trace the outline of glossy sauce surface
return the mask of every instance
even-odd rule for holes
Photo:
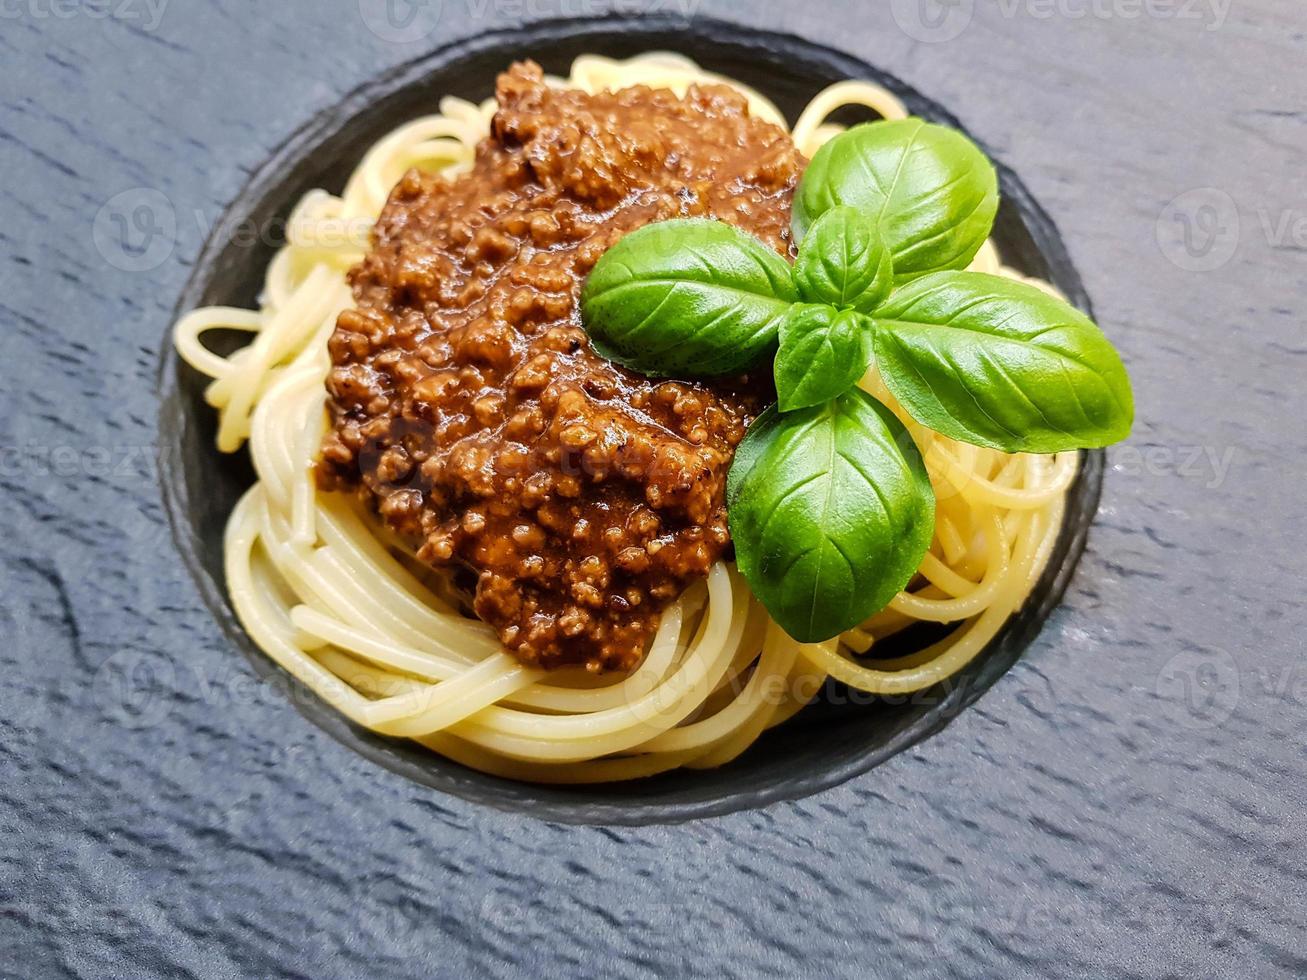
[[[399,182],[377,225],[373,250],[351,276],[357,307],[342,314],[330,344],[329,402],[334,424],[323,446],[318,478],[325,489],[358,489],[392,528],[415,542],[421,560],[457,570],[474,588],[474,612],[497,629],[505,645],[526,664],[628,670],[638,664],[665,605],[730,550],[723,491],[730,460],[749,422],[773,398],[768,373],[710,384],[642,378],[594,354],[582,329],[577,301],[587,273],[614,242],[644,224],[675,217],[714,217],[743,228],[788,256],[790,205],[804,162],[783,130],[749,116],[744,99],[726,87],[692,88],[685,97],[641,87],[594,95],[547,87],[538,67],[526,62],[501,75],[492,130],[469,173],[452,180],[412,171]]]

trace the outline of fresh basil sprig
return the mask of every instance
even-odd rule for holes
[[[859,126],[833,139],[814,158],[795,195],[792,228],[800,244],[794,268],[765,244],[722,222],[680,219],[648,226],[625,237],[599,260],[582,293],[582,317],[597,351],[644,374],[702,376],[741,373],[771,355],[779,402],[754,422],[737,451],[728,479],[728,512],[739,568],[773,617],[796,639],[815,643],[863,622],[910,582],[932,538],[934,498],[919,451],[895,415],[856,386],[872,362],[899,403],[918,422],[956,440],[1009,452],[1055,452],[1108,445],[1127,437],[1134,415],[1129,380],[1117,352],[1087,316],[1033,286],[963,270],[988,237],[998,204],[996,172],[978,148],[956,131],[912,119]]]

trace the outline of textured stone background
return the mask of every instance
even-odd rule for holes
[[[497,975],[796,975],[1292,976],[1307,973],[1307,671],[1302,591],[1307,535],[1302,486],[1307,435],[1307,170],[1307,16],[1298,0],[995,0],[771,3],[656,0],[841,46],[889,70],[949,107],[1016,169],[1059,223],[1103,322],[1127,355],[1141,418],[1132,442],[1113,451],[1100,518],[1066,601],[1022,663],[944,733],[854,782],[804,801],[677,827],[630,829],[558,827],[441,797],[371,766],[310,726],[225,646],[174,551],[160,505],[154,463],[157,365],[171,305],[206,234],[253,168],[300,123],[364,80],[440,41],[537,16],[601,11],[586,0],[450,0],[418,10],[417,41],[396,41],[374,1],[5,0],[0,7],[0,351],[6,409],[0,416],[0,973],[13,977]],[[177,217],[141,254],[124,251],[121,218],[159,193]]]

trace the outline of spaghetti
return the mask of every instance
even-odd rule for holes
[[[774,624],[733,566],[720,562],[664,612],[649,650],[637,669],[623,676],[530,668],[508,653],[488,625],[461,614],[458,594],[352,495],[321,492],[314,481],[315,459],[327,425],[325,381],[330,367],[328,340],[352,298],[346,275],[368,250],[368,232],[395,184],[413,166],[451,176],[469,170],[496,106],[445,98],[437,115],[413,121],[371,148],[339,197],[315,190],[301,201],[290,220],[290,242],[271,262],[259,311],[207,307],[187,315],[175,328],[177,350],[188,364],[212,379],[205,398],[219,413],[218,449],[229,454],[247,445],[259,478],[231,514],[225,539],[227,585],[238,616],[257,646],[353,722],[384,735],[409,738],[469,767],[512,778],[557,784],[631,780],[679,767],[720,767],[809,703],[829,677],[868,693],[900,695],[929,688],[956,673],[980,653],[1027,597],[1045,565],[1061,525],[1065,495],[1076,474],[1078,454],[1009,455],[952,441],[918,425],[900,409],[873,370],[861,384],[899,415],[921,450],[938,500],[935,539],[910,587],[866,623],[827,643],[799,645]],[[555,84],[592,92],[642,84],[682,93],[693,83],[728,83],[746,95],[752,114],[788,129],[783,116],[764,96],[672,54],[657,53],[621,61],[585,55]],[[842,128],[827,122],[835,109],[855,104],[889,120],[907,115],[897,97],[878,85],[851,80],[820,93],[790,131],[798,148],[809,157]],[[919,622],[956,624],[945,638],[908,656],[859,662],[887,638]],[[202,337],[212,330],[245,331],[251,341],[224,359],[205,346]],[[1020,280],[988,241],[971,267]]]

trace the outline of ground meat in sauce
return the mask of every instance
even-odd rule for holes
[[[737,225],[788,255],[790,204],[804,161],[782,129],[749,116],[745,100],[725,86],[692,87],[685,97],[642,87],[595,95],[547,88],[538,66],[526,62],[501,75],[491,136],[479,147],[474,170],[451,181],[412,171],[396,186],[377,226],[372,253],[350,274],[358,308],[342,313],[331,341],[330,404],[335,423],[323,446],[318,478],[325,489],[358,489],[393,529],[415,541],[420,559],[475,575],[475,611],[525,664],[626,670],[638,665],[664,606],[729,550],[723,486],[735,447],[771,395],[768,377],[742,378],[719,384],[646,380],[593,354],[581,325],[577,300],[585,278],[602,254],[626,233],[651,222],[679,216],[711,216]]]

